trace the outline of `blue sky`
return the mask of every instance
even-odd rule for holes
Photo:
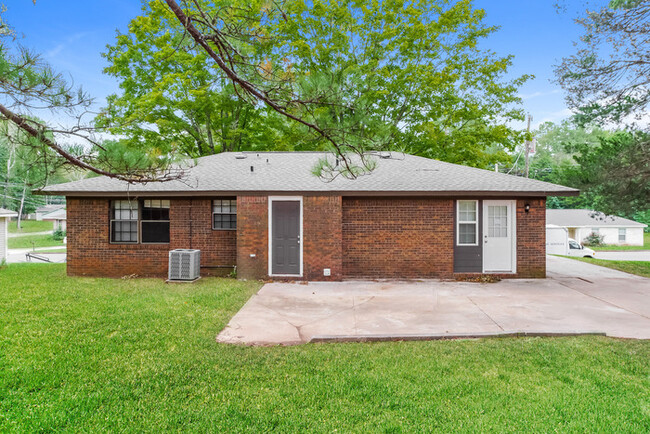
[[[29,0],[0,0],[8,8],[6,19],[23,35],[22,44],[40,53],[58,71],[68,73],[74,78],[75,84],[80,85],[101,103],[107,95],[118,90],[116,81],[100,72],[107,65],[100,54],[107,44],[113,44],[116,30],[126,31],[128,22],[141,11],[140,0],[65,0],[37,0],[35,5]],[[572,21],[578,9],[574,9],[564,14],[559,14],[554,6],[555,0],[475,0],[476,7],[484,9],[487,14],[486,23],[493,25],[500,25],[501,29],[484,42],[484,46],[502,55],[513,54],[515,58],[511,73],[513,77],[523,74],[534,74],[536,78],[521,88],[521,95],[524,99],[524,109],[533,115],[533,127],[546,120],[556,122],[569,116],[560,87],[550,82],[553,78],[553,64],[573,52],[573,41],[577,40],[580,33],[579,27]]]

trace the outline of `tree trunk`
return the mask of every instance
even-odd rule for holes
[[[20,230],[21,228],[22,212],[23,214],[24,203],[26,194],[27,186],[26,182],[25,182],[22,193],[19,210],[18,209],[17,226],[17,230]]]
[[[2,204],[2,208],[10,208],[7,206],[7,202],[10,190],[9,186],[11,181],[11,172],[13,167],[15,163],[15,146],[13,143],[9,142],[11,146],[9,150],[9,155],[6,164],[6,173],[3,200]]]

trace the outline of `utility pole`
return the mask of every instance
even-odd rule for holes
[[[530,127],[532,119],[532,117],[529,113],[527,123],[527,136],[525,142],[525,177],[528,178],[529,176],[529,156],[530,152],[531,140],[529,140],[530,132]]]

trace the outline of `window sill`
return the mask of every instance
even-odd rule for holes
[[[169,249],[170,243],[124,243],[110,242],[109,245],[115,248],[126,247],[130,248],[143,250],[148,249],[161,250],[165,250]]]

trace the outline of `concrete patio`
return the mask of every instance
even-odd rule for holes
[[[563,334],[601,332],[613,337],[650,339],[650,280],[609,269],[569,259],[548,256],[547,260],[548,278],[532,280],[506,280],[496,283],[474,283],[447,281],[371,282],[365,281],[301,283],[268,283],[246,303],[217,337],[218,342],[254,345],[295,344],[332,339],[347,340],[447,337],[517,333]]]

